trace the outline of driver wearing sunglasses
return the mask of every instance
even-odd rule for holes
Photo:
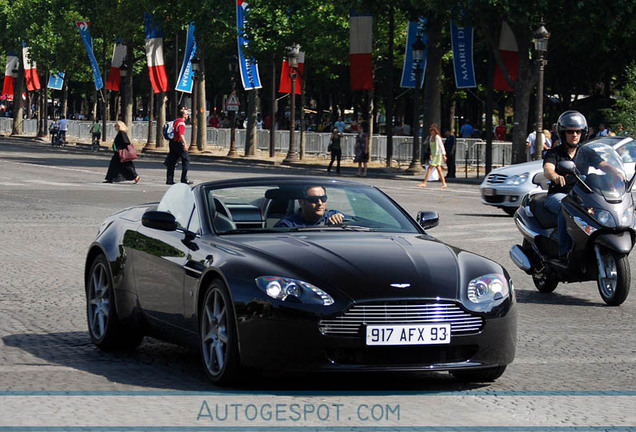
[[[308,227],[320,225],[336,225],[342,223],[344,216],[341,212],[334,210],[327,210],[326,204],[327,200],[327,196],[324,188],[320,186],[313,186],[305,189],[304,197],[298,200],[300,208],[299,211],[290,216],[283,217],[275,226],[278,227]]]

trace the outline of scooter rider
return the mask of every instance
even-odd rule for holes
[[[567,260],[567,256],[572,246],[572,241],[567,232],[565,218],[561,210],[561,202],[577,182],[573,176],[562,176],[555,171],[559,162],[576,159],[580,144],[586,140],[588,132],[588,127],[586,119],[580,112],[570,110],[561,114],[557,123],[557,128],[559,140],[562,144],[547,151],[543,164],[545,178],[551,182],[545,202],[545,207],[551,212],[558,215],[559,260],[563,262]],[[598,160],[590,161],[585,160],[585,164],[593,165],[605,171],[615,171],[612,166],[604,162],[599,156]],[[619,173],[614,173],[621,176]]]

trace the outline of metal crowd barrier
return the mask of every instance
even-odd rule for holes
[[[456,165],[472,171],[482,171],[485,167],[486,145],[485,140],[457,138],[456,151]],[[304,132],[304,153],[311,156],[329,158],[328,147],[331,133],[311,132]],[[409,165],[412,159],[412,136],[394,136],[392,160],[400,166]],[[207,128],[207,146],[225,150],[230,148],[231,130],[226,128]],[[492,166],[496,167],[510,164],[512,156],[511,142],[492,141]],[[91,121],[69,120],[69,129],[66,136],[85,141],[91,141]],[[386,135],[374,135],[371,150],[371,160],[386,161]],[[129,134],[132,140],[147,141],[148,133],[148,121],[134,121]],[[285,153],[289,147],[289,130],[276,130],[274,138],[274,148],[276,153]],[[355,134],[343,134],[342,143],[342,158],[354,158]],[[257,139],[256,148],[266,154],[269,150],[269,130],[257,130]],[[37,135],[37,119],[24,119],[23,124],[23,135]],[[245,150],[246,129],[236,129],[236,145],[239,153]],[[13,118],[0,117],[0,132],[9,135],[12,131]],[[106,130],[107,142],[112,141],[115,135],[114,122],[108,122]],[[296,149],[300,151],[301,133],[295,133]],[[186,137],[190,136],[192,126],[186,125]],[[424,152],[429,142],[422,142],[422,155]],[[54,122],[49,119],[49,125]],[[155,122],[153,128],[157,127]]]

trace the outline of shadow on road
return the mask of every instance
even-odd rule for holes
[[[301,393],[305,395],[320,394],[354,395],[377,394],[416,394],[430,392],[443,392],[481,389],[487,385],[465,384],[456,380],[447,373],[332,373],[326,374],[248,373],[243,381],[231,388],[219,388],[211,384],[205,376],[198,352],[147,337],[137,351],[123,352],[103,352],[93,345],[85,331],[36,334],[16,334],[3,337],[5,346],[22,349],[47,363],[75,369],[106,378],[110,382],[152,390],[187,391],[218,391],[275,394]],[[83,388],[80,383],[77,390],[94,390],[94,388]],[[55,390],[53,382],[47,390]],[[131,389],[123,387],[122,391]]]

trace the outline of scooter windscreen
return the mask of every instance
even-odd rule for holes
[[[626,171],[621,158],[615,150],[609,145],[600,143],[592,143],[582,146],[579,150],[575,159],[576,166],[582,180],[593,190],[603,195],[606,200],[614,200],[619,199],[625,194],[626,188]]]

